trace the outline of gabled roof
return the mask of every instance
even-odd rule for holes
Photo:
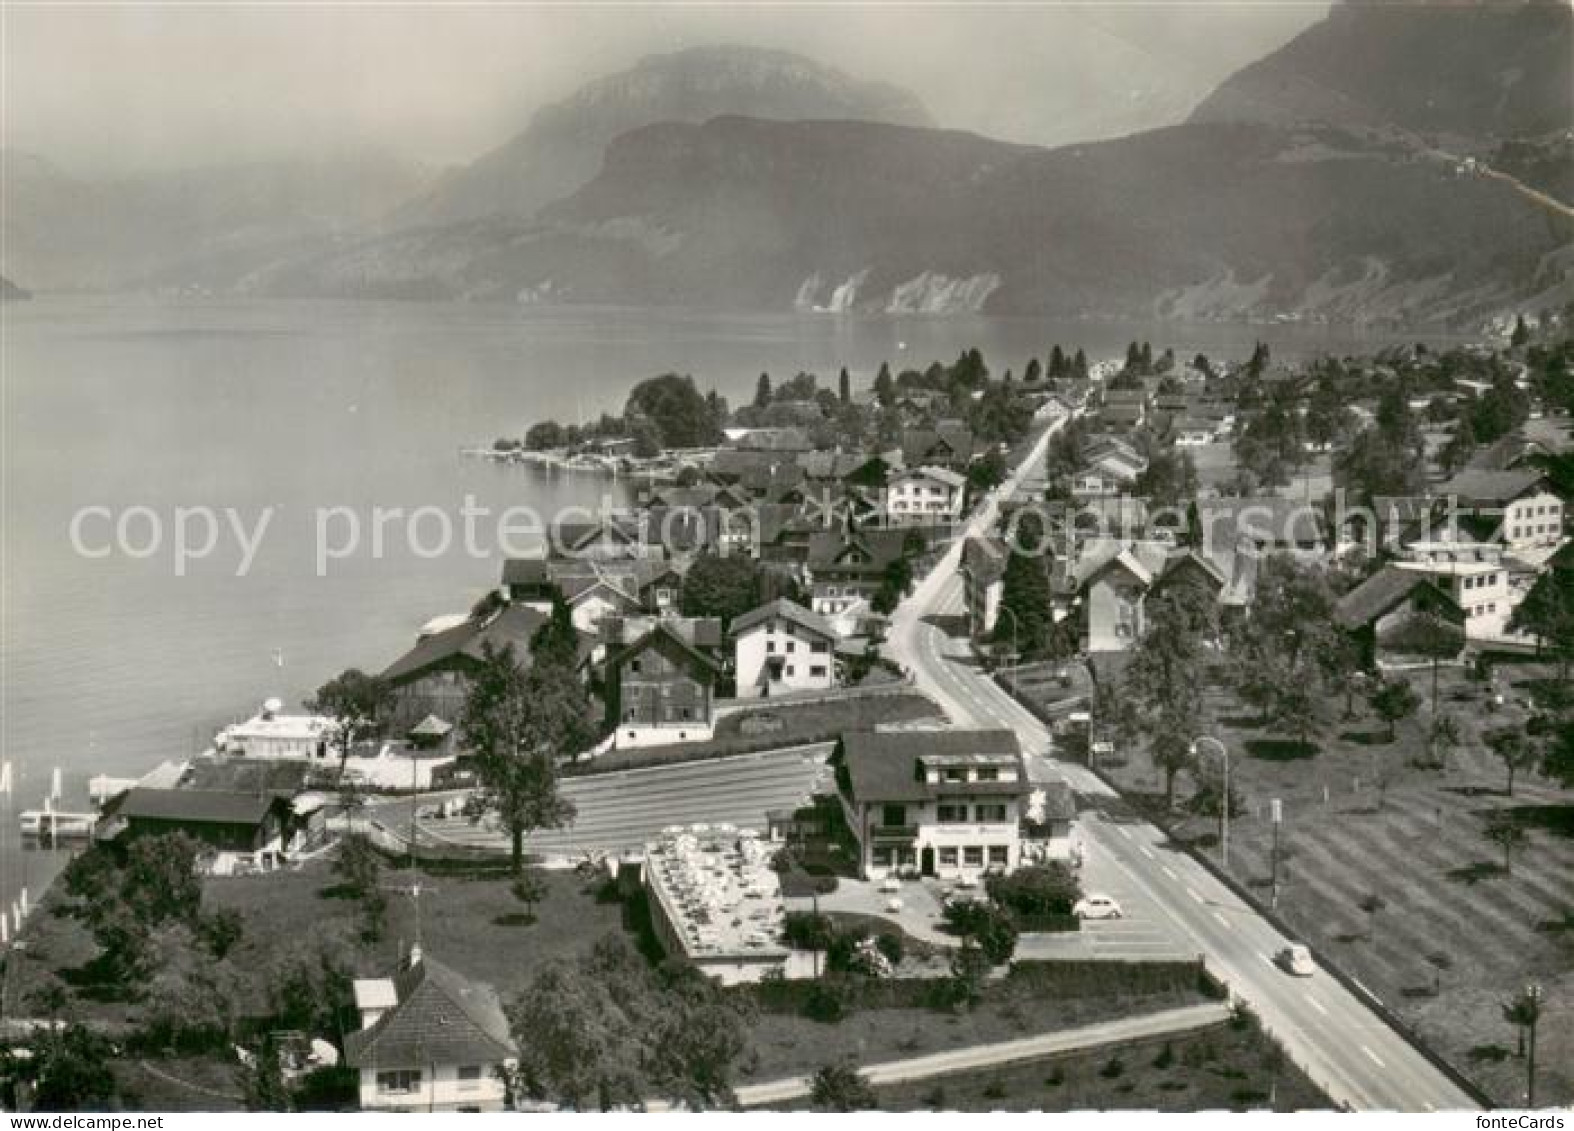
[[[1408,600],[1418,590],[1429,590],[1428,597],[1458,609],[1457,603],[1431,580],[1428,574],[1420,571],[1403,569],[1393,565],[1387,565],[1342,597],[1335,606],[1335,620],[1342,627],[1348,630],[1364,627]]]
[[[924,800],[940,792],[958,792],[957,784],[934,786],[924,780],[920,769],[925,759],[980,755],[1017,760],[1020,779],[1014,783],[1002,783],[1001,792],[1015,793],[1028,791],[1019,742],[1014,730],[974,730],[928,729],[881,732],[856,731],[843,734],[831,762],[845,772],[852,799],[857,803],[915,801]],[[967,792],[984,792],[980,783],[968,783]]]
[[[599,624],[600,635],[607,645],[614,648],[637,642],[659,625],[665,627],[681,640],[697,649],[716,649],[724,642],[721,621],[719,617],[637,616],[608,617]]]
[[[368,1028],[348,1034],[345,1043],[346,1062],[352,1067],[409,1068],[443,1065],[500,1063],[518,1056],[498,995],[488,986],[468,980],[445,965],[422,956],[392,980],[397,1003]]]
[[[713,674],[719,669],[718,662],[683,638],[679,631],[666,619],[658,622],[642,636],[613,653],[605,660],[605,667],[609,672],[619,670],[631,657],[653,648],[672,650],[694,665],[700,666]]]
[[[505,561],[500,582],[505,586],[541,586],[551,582],[550,564],[546,558],[511,558]]]
[[[283,799],[271,792],[240,792],[200,789],[157,788],[137,786],[122,797],[115,811],[120,818],[179,821],[195,824],[260,825],[269,813]]]
[[[941,483],[953,489],[961,489],[966,483],[966,477],[949,469],[932,465],[925,465],[901,471],[892,477],[892,483],[903,480],[924,479]]]
[[[807,559],[810,569],[855,569],[877,573],[901,556],[909,531],[898,529],[856,530],[850,534],[840,531],[822,531],[810,535]],[[850,552],[856,549],[868,557],[868,562],[855,564],[846,560]]]
[[[952,461],[963,463],[970,461],[976,449],[976,439],[972,431],[964,425],[943,422],[932,429],[910,429],[902,434],[901,448],[905,464],[911,465],[924,463],[934,459],[942,452],[948,453]]]
[[[1497,506],[1505,505],[1527,494],[1545,482],[1546,476],[1538,470],[1528,469],[1489,471],[1465,469],[1438,487],[1438,494],[1446,498],[1453,497],[1463,504]]]
[[[785,598],[779,598],[769,603],[758,607],[736,618],[731,624],[728,635],[735,638],[755,627],[776,619],[786,620],[807,630],[829,639],[837,637],[835,631],[823,617]]]
[[[486,643],[499,650],[513,644],[517,660],[528,665],[530,640],[550,618],[548,614],[524,604],[511,604],[484,621],[468,620],[452,628],[423,637],[407,652],[382,672],[381,679],[395,682],[411,677],[441,662],[459,657],[480,662]]]

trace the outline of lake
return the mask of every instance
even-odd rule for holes
[[[807,369],[831,384],[844,364],[862,387],[883,361],[920,367],[977,345],[995,370],[1021,367],[1056,343],[1100,359],[1143,337],[1182,356],[1244,357],[1259,336],[1280,356],[1368,350],[1388,340],[1306,327],[1058,325],[1030,319],[736,315],[494,305],[48,297],[2,308],[4,578],[0,595],[0,757],[13,763],[15,794],[0,815],[0,908],[28,881],[35,897],[57,862],[50,854],[18,852],[12,809],[38,805],[57,766],[75,803],[92,774],[131,775],[202,748],[219,724],[248,715],[268,695],[294,703],[346,665],[378,670],[398,655],[430,616],[467,609],[498,577],[502,556],[457,545],[434,555],[440,523],[429,511],[411,533],[395,518],[379,553],[368,544],[372,510],[439,508],[456,523],[467,496],[490,514],[528,504],[547,516],[558,507],[596,504],[611,481],[546,476],[459,455],[546,416],[570,421],[618,410],[633,381],[667,371],[690,373],[736,402],[751,395],[761,370],[780,380]],[[173,552],[176,508],[224,510],[211,554],[177,573]],[[367,537],[355,554],[319,563],[318,511],[343,507],[325,530],[343,538],[353,515]],[[72,543],[72,522],[81,512],[80,547],[95,555],[108,548],[122,515],[125,552],[87,557]],[[246,570],[241,534],[255,534],[264,514],[270,515]],[[188,547],[203,547],[207,531],[185,519]]]

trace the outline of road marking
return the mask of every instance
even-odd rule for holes
[[[1131,835],[1128,829],[1121,825],[1116,825],[1115,827],[1117,832],[1123,837],[1127,839],[1131,839]]]
[[[1387,1067],[1383,1061],[1365,1045],[1361,1045],[1361,1051],[1374,1063],[1381,1068]]]
[[[1308,994],[1305,999],[1323,1016],[1329,1016],[1328,1010],[1314,997]]]
[[[1150,849],[1145,846],[1141,846],[1139,849],[1142,855],[1150,859],[1154,859],[1154,855]]]
[[[1162,872],[1171,880],[1177,880],[1178,878],[1175,872],[1168,865],[1161,865]]]
[[[1213,913],[1213,917],[1224,926],[1229,927],[1230,922],[1223,914],[1216,910]]]
[[[1202,897],[1193,889],[1189,885],[1185,889],[1187,893],[1194,902],[1201,904],[1204,902]]]

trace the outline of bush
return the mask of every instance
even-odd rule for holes
[[[858,988],[854,982],[844,976],[832,975],[814,982],[808,992],[805,1004],[805,1013],[810,1019],[824,1023],[838,1023],[856,1011],[858,1000]]]
[[[1067,865],[1057,860],[1022,868],[1007,875],[990,876],[986,881],[986,890],[992,900],[1022,917],[1055,916],[1070,916],[1073,907],[1082,895],[1078,879]]]
[[[794,949],[822,952],[829,949],[835,938],[835,932],[829,917],[812,912],[796,911],[786,914],[783,927],[783,937],[787,944]]]
[[[903,960],[905,947],[901,935],[893,933],[882,933],[876,936],[875,943],[879,950],[893,966],[897,965]]]
[[[944,922],[959,936],[976,944],[986,959],[995,966],[1009,962],[1014,953],[1017,940],[1017,929],[1009,912],[994,903],[983,900],[955,900],[945,905]]]

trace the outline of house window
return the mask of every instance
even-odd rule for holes
[[[989,804],[987,805],[977,805],[976,810],[976,820],[981,823],[1003,823],[1006,819],[1006,806],[1002,804]]]
[[[904,805],[883,805],[881,811],[881,824],[889,826],[897,826],[906,824],[906,810]]]
[[[982,846],[974,845],[969,845],[963,847],[963,862],[965,867],[982,867],[984,860],[984,851]]]
[[[988,847],[988,859],[990,865],[1004,867],[1008,865],[1009,853],[1008,846],[1000,845],[993,845]]]
[[[629,662],[629,670],[635,674],[639,674],[642,669],[640,659],[634,659]]]
[[[981,782],[994,782],[999,780],[999,771],[998,767],[982,767],[977,770],[977,780]]]
[[[791,654],[795,652],[796,648],[795,642],[789,640],[785,645],[785,653]]]
[[[967,781],[967,772],[965,768],[952,767],[944,769],[943,778],[946,782],[959,783]]]
[[[377,1073],[378,1090],[383,1093],[398,1094],[407,1094],[419,1090],[422,1084],[422,1073],[418,1070],[397,1070]]]
[[[811,649],[812,653],[823,654],[830,652],[829,643],[822,641],[817,641],[812,644]]]
[[[822,678],[826,676],[827,672],[826,666],[822,665],[815,665],[810,667],[810,673],[811,677]]]
[[[795,673],[795,665],[786,665],[784,671],[785,675],[789,677],[793,676]]]
[[[460,1065],[457,1071],[457,1076],[460,1086],[463,1090],[473,1090],[478,1087],[482,1078],[482,1065]]]
[[[958,852],[957,848],[953,846],[941,847],[938,850],[938,862],[941,867],[955,867],[958,862]]]
[[[943,824],[965,823],[967,819],[967,806],[958,804],[940,804],[937,809],[938,821]]]
[[[765,650],[767,654],[775,654],[776,648],[774,641],[769,641],[768,639]]]
[[[875,867],[890,867],[892,860],[891,848],[876,846],[871,851],[871,864]]]

